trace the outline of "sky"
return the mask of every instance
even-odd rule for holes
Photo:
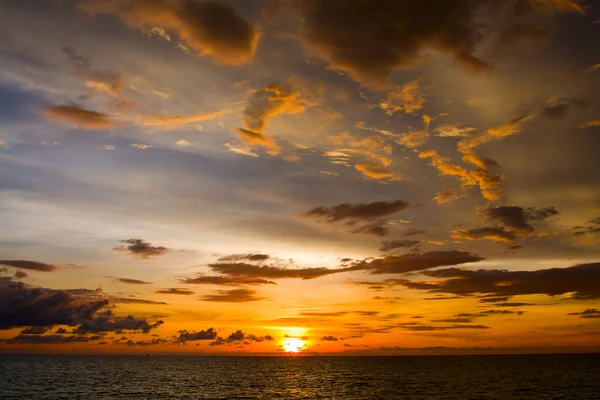
[[[600,4],[591,0],[255,0],[102,0],[6,0],[0,6],[0,334],[0,352],[121,354],[372,355],[582,352],[600,351],[600,52]]]

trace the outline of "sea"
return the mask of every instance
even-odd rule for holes
[[[575,354],[567,355],[422,356],[368,357],[248,357],[158,356],[0,355],[0,398],[7,399],[422,399],[501,399],[582,399],[589,400],[600,399],[600,354]]]

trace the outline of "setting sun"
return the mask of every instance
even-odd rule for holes
[[[288,338],[283,342],[283,346],[284,350],[288,353],[297,353],[303,350],[304,347],[306,343],[302,340],[297,338]]]

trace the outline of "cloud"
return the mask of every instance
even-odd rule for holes
[[[471,132],[475,131],[477,129],[470,127],[466,127],[458,125],[452,124],[446,124],[438,127],[434,129],[434,134],[439,137],[449,137],[456,138],[469,137]]]
[[[416,240],[393,240],[389,241],[383,241],[381,246],[380,251],[386,252],[392,250],[402,248],[412,248],[416,247],[420,245],[420,241]]]
[[[474,329],[478,330],[483,329],[491,329],[487,326],[483,325],[479,325],[459,324],[442,326],[426,325],[399,324],[398,326],[402,329],[410,331],[437,331],[444,330],[467,329]]]
[[[130,143],[129,145],[132,147],[137,148],[143,150],[145,150],[151,148],[151,146],[146,144]]]
[[[162,256],[171,250],[163,246],[154,246],[149,243],[144,241],[141,239],[128,239],[126,240],[122,240],[121,243],[126,243],[128,246],[120,246],[113,248],[114,251],[125,252],[129,252],[134,258],[143,259],[148,259],[152,257]]]
[[[553,119],[561,119],[566,116],[569,110],[575,107],[582,109],[587,108],[587,103],[584,99],[570,98],[562,98],[553,98],[549,100],[543,105],[541,113],[542,116]]]
[[[410,229],[409,229],[401,236],[408,237],[412,236],[421,235],[427,233],[426,231],[420,229],[412,228]]]
[[[410,67],[422,61],[424,50],[433,49],[451,54],[458,63],[472,70],[486,70],[490,68],[487,62],[477,57],[475,49],[480,34],[479,26],[474,23],[474,16],[480,1],[468,1],[464,0],[448,2],[429,0],[419,2],[388,0],[384,0],[369,4],[358,0],[351,0],[340,2],[322,0],[309,2],[299,2],[298,6],[304,20],[301,41],[317,54],[328,61],[332,68],[347,71],[352,78],[366,85],[381,88],[386,86],[393,71],[397,69]]]
[[[452,250],[450,251],[434,251],[423,253],[411,253],[400,255],[391,255],[379,258],[363,260],[353,264],[351,268],[367,271],[372,274],[402,274],[415,271],[421,271],[442,266],[456,265],[484,260],[484,258],[472,253],[462,251]]]
[[[215,112],[203,114],[185,115],[167,115],[145,114],[130,116],[123,116],[123,118],[133,120],[135,125],[139,126],[162,127],[171,129],[183,126],[192,123],[215,119],[219,118],[232,112],[231,110],[223,110]]]
[[[4,265],[12,267],[17,268],[35,271],[46,272],[52,272],[58,268],[54,265],[34,261],[22,260],[0,260],[0,265]]]
[[[329,223],[341,221],[346,221],[351,224],[360,221],[367,221],[393,214],[409,207],[411,203],[401,200],[389,201],[391,202],[383,201],[368,203],[351,204],[347,203],[341,204],[331,207],[318,207],[311,210],[304,214],[305,217],[318,218],[323,218]]]
[[[26,272],[19,270],[17,270],[14,275],[13,277],[16,279],[21,279],[25,278],[29,276]]]
[[[229,335],[227,338],[218,337],[215,341],[208,344],[211,346],[215,346],[235,344],[242,344],[246,345],[253,341],[256,342],[271,341],[275,339],[269,335],[263,336],[259,336],[251,334],[246,335],[243,331],[237,330]]]
[[[276,284],[275,282],[266,279],[254,277],[237,276],[233,277],[227,276],[209,276],[201,275],[194,278],[183,278],[178,281],[181,283],[188,284],[211,285],[237,286],[244,285],[251,285]]]
[[[71,47],[65,46],[62,49],[74,71],[78,76],[85,80],[84,85],[89,88],[112,96],[117,96],[124,88],[124,78],[121,73],[102,70],[94,68],[89,57],[86,57],[79,54]]]
[[[389,92],[386,99],[380,105],[387,115],[392,115],[395,113],[400,112],[407,114],[412,114],[420,110],[424,107],[426,101],[421,91],[419,79],[405,83],[402,87],[398,87],[394,90]]]
[[[596,120],[591,120],[587,122],[581,126],[582,128],[595,127],[599,127],[600,125],[600,119]]]
[[[19,335],[13,338],[0,340],[3,342],[9,344],[58,344],[81,343],[85,343],[89,342],[93,339],[85,336],[77,335],[69,336],[55,335]],[[99,340],[99,337],[94,337],[94,340]]]
[[[277,82],[252,92],[247,101],[246,106],[242,113],[242,121],[244,128],[238,128],[237,130],[243,140],[247,143],[260,146],[265,148],[268,154],[273,155],[278,155],[280,151],[280,147],[272,138],[265,135],[268,119],[279,114],[297,114],[304,113],[307,108],[312,106],[312,102],[308,100],[302,95],[299,84],[291,81],[283,83]]]
[[[256,296],[256,291],[249,289],[243,288],[245,289],[218,290],[216,294],[204,295],[199,298],[204,301],[215,302],[230,302],[234,303],[249,302],[262,300],[265,298]]]
[[[110,120],[107,114],[93,111],[82,108],[76,105],[59,105],[59,106],[46,107],[43,113],[48,120],[62,123],[70,126],[88,129],[107,129],[114,126],[114,122]]]
[[[245,155],[253,157],[259,157],[259,155],[253,152],[252,152],[251,148],[235,143],[225,143],[225,147],[230,151],[236,153]]]
[[[520,234],[527,235],[532,234],[536,229],[529,223],[532,221],[541,221],[560,214],[554,207],[549,207],[537,209],[533,207],[525,209],[518,206],[498,206],[496,207],[489,207],[483,210],[482,215],[487,219],[500,224],[511,230]]]
[[[483,270],[468,270],[453,268],[421,272],[423,274],[436,279],[436,281],[425,282],[407,281],[398,281],[397,283],[408,288],[427,291],[433,293],[444,293],[458,295],[484,294],[498,296],[511,296],[535,294],[544,294],[550,296],[564,295],[570,293],[570,299],[583,300],[600,298],[600,289],[596,283],[600,276],[600,263],[587,263],[565,268],[556,268],[531,271]]]
[[[45,333],[49,330],[48,327],[44,326],[32,326],[25,329],[20,332],[21,335],[40,335]]]
[[[583,311],[578,313],[569,313],[566,315],[575,316],[579,316],[580,318],[589,319],[593,319],[600,318],[600,310],[596,309],[587,309]]]
[[[331,336],[324,336],[319,340],[324,341],[338,341],[339,339],[337,337]]]
[[[462,313],[454,315],[457,317],[479,318],[482,317],[489,317],[501,315],[522,315],[526,312],[524,311],[502,310],[489,309],[491,310],[482,311],[475,313]]]
[[[205,330],[197,331],[199,332],[193,331],[189,331],[185,330],[178,332],[180,333],[176,340],[178,342],[182,342],[204,340],[214,340],[217,336],[217,332],[212,327]]]
[[[360,172],[364,176],[373,179],[379,180],[396,181],[402,180],[405,178],[400,174],[390,171],[385,167],[370,161],[366,161],[357,164],[354,166],[356,170]]]
[[[109,309],[95,316],[95,318],[87,320],[83,320],[81,324],[72,332],[80,334],[86,333],[111,332],[120,332],[126,330],[147,333],[151,330],[156,329],[164,323],[161,319],[153,322],[143,318],[137,318],[130,315],[126,317],[116,317]]]
[[[466,197],[466,195],[457,191],[458,190],[452,189],[446,189],[441,192],[437,193],[434,197],[434,200],[439,204],[445,204],[458,200],[458,199]]]
[[[372,235],[380,237],[386,236],[388,233],[388,228],[380,223],[374,223],[372,224],[368,224],[358,228],[352,231],[352,233],[357,234],[365,234]]]
[[[188,48],[193,50],[201,56],[210,56],[216,63],[238,65],[248,62],[253,56],[259,36],[255,29],[236,12],[228,3],[220,1],[206,1],[158,0],[150,2],[108,0],[100,2],[93,0],[83,0],[78,3],[79,8],[92,16],[106,14],[111,14],[119,17],[127,27],[147,31],[157,27],[174,35],[178,35],[181,42]]]
[[[271,256],[267,254],[257,253],[246,253],[244,254],[233,254],[225,256],[219,258],[218,261],[223,262],[236,262],[243,261],[260,262],[270,260]]]
[[[114,303],[124,303],[135,304],[156,305],[165,305],[168,303],[151,300],[135,298],[133,297],[110,297],[110,300]]]
[[[254,278],[279,279],[288,279],[292,278],[307,279],[313,279],[319,277],[353,270],[348,268],[332,269],[323,267],[309,268],[288,268],[284,265],[257,265],[246,263],[228,263],[213,263],[208,265],[209,268],[216,272],[233,277]]]
[[[143,285],[152,284],[154,283],[135,279],[127,278],[120,278],[110,277],[108,278],[113,278],[114,280],[119,282],[122,283],[136,285]]]
[[[184,295],[190,295],[194,294],[194,292],[190,290],[178,288],[171,288],[167,289],[164,289],[156,291],[155,293],[160,294],[165,294]]]
[[[510,242],[515,240],[518,238],[514,232],[508,231],[503,228],[499,227],[481,227],[483,228],[478,228],[466,230],[455,230],[451,232],[451,237],[455,239],[478,240],[485,239],[490,240],[496,242]]]

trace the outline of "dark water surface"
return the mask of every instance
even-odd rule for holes
[[[581,355],[452,356],[434,357],[179,357],[0,355],[0,398],[47,399],[65,398],[72,399],[108,399],[125,398],[148,399],[503,399],[600,399],[600,354]]]

